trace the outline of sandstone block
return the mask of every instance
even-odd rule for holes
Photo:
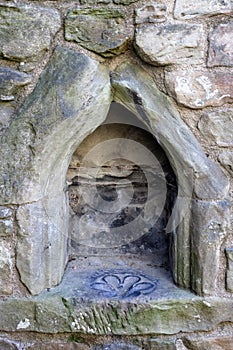
[[[226,288],[229,292],[233,292],[233,248],[227,248],[226,251],[227,265],[226,282]]]
[[[10,123],[12,119],[13,113],[14,115],[15,109],[14,102],[10,101],[12,102],[1,102],[0,105],[0,131],[2,131],[9,126]]]
[[[61,25],[60,13],[54,9],[22,4],[18,5],[12,4],[0,4],[0,53],[3,57],[18,61],[27,60],[35,60],[50,47],[51,39],[59,29]]]
[[[10,295],[12,292],[12,263],[11,258],[10,247],[4,241],[0,241],[0,295]]]
[[[147,4],[140,8],[135,10],[135,24],[150,23],[158,23],[166,21],[167,9],[166,5],[159,3],[154,2],[152,1],[153,2],[148,2]]]
[[[233,45],[232,41],[233,33],[233,22],[228,22],[230,23],[222,24],[218,25],[217,27],[213,29],[209,36],[209,41],[208,64],[209,67],[218,66],[228,66],[233,67]]]
[[[16,350],[19,348],[16,345],[6,339],[2,338],[1,340],[0,338],[0,349],[5,350]]]
[[[233,127],[233,109],[220,109],[214,112],[204,113],[198,121],[198,128],[210,144],[216,144],[221,147],[233,147],[233,133],[232,135]]]
[[[129,5],[133,3],[140,1],[138,0],[113,0],[114,3],[118,5],[118,4],[123,5]]]
[[[198,338],[186,338],[184,339],[184,343],[187,347],[188,349],[193,350],[233,350],[233,337],[232,335],[226,336],[221,335],[217,337],[211,336],[200,336],[199,334]]]
[[[87,344],[77,343],[54,343],[42,342],[44,343],[38,342],[40,343],[36,343],[25,348],[27,350],[87,350],[91,349]]]
[[[8,218],[12,216],[13,214],[13,213],[12,209],[7,207],[1,206],[0,207],[0,219]]]
[[[92,5],[103,4],[107,4],[111,3],[111,0],[79,0],[80,5],[90,5],[94,6]]]
[[[224,167],[230,174],[233,178],[233,152],[229,150],[230,151],[223,151],[219,154],[218,159],[220,162]]]
[[[192,258],[191,269],[191,277],[194,285],[200,294],[210,294],[216,286],[219,264],[220,248],[223,240],[229,227],[229,220],[230,212],[229,214],[230,203],[227,201],[210,202],[204,201],[193,201],[192,206],[192,216],[190,229],[192,233],[191,238],[191,254]],[[197,274],[203,276],[203,280],[202,282],[197,278]]]
[[[126,26],[123,13],[118,10],[112,9],[86,9],[82,10],[70,10],[65,21],[65,38],[69,41],[74,41],[80,45],[105,57],[109,57],[120,54],[126,50],[129,37],[129,32]]]
[[[30,83],[31,81],[31,76],[25,73],[21,72],[5,67],[0,67],[0,100],[5,101],[13,100],[14,99],[14,95],[20,87],[22,87]]]
[[[195,17],[206,16],[210,16],[231,13],[232,11],[232,4],[231,0],[199,0],[195,1],[185,0],[177,0],[175,5],[174,14],[175,18],[184,19],[189,19]]]
[[[135,38],[135,47],[137,52],[142,59],[147,62],[154,65],[164,65],[188,63],[195,64],[199,64],[203,62],[204,56],[204,34],[202,25],[196,24],[189,24],[178,23],[174,24],[170,24],[158,26],[154,25],[140,27],[136,29]]]
[[[230,104],[233,100],[233,92],[232,88],[233,82],[233,73],[226,74],[220,71],[212,72],[205,70],[203,71],[191,69],[187,70],[179,69],[175,71],[167,72],[165,77],[166,81],[166,85],[170,95],[174,97],[179,104],[195,109],[200,109],[209,106],[221,106],[229,102]]]
[[[4,220],[0,219],[0,237],[4,237],[12,235],[13,231],[13,221],[10,219],[6,219]]]

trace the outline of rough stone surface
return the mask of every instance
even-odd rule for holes
[[[220,162],[233,178],[233,151],[223,151],[219,154],[218,159]]]
[[[174,23],[176,24],[168,24],[159,26],[157,25],[142,26],[136,29],[135,38],[135,47],[137,52],[142,59],[147,62],[154,65],[160,65],[181,64],[185,63],[194,64],[199,64],[203,62],[204,56],[204,34],[202,25],[194,24]]]
[[[181,332],[207,331],[212,329],[221,323],[228,322],[233,322],[233,318],[232,311],[233,303],[232,299],[211,297],[207,298],[200,298],[191,293],[182,291],[179,298],[171,298],[164,296],[156,300],[143,300],[135,299],[130,302],[120,302],[116,300],[98,300],[80,299],[75,296],[75,288],[67,290],[61,293],[46,292],[38,298],[10,299],[0,302],[0,310],[1,314],[0,323],[0,330],[5,331],[17,331],[21,332],[28,331],[51,334],[62,333],[83,333],[101,335],[136,335],[165,334],[169,335]]]
[[[118,10],[112,9],[88,9],[82,10],[78,9],[69,11],[65,23],[65,36],[66,40],[73,41],[90,50],[102,55],[102,56],[109,57],[122,53],[126,50],[129,37],[129,32],[126,26],[123,13]]]
[[[36,60],[44,52],[49,49],[52,38],[59,29],[61,25],[60,13],[54,9],[21,4],[20,5],[10,4],[0,4],[0,53],[3,57],[19,61],[26,60]]]
[[[232,12],[232,4],[231,0],[200,0],[193,2],[189,0],[177,0],[175,5],[174,14],[175,18],[184,19],[189,19],[194,17],[205,16],[210,16],[223,14],[227,14]]]
[[[114,3],[118,5],[120,4],[121,5],[129,5],[138,1],[140,0],[113,0]]]
[[[177,350],[177,348],[175,344],[175,341],[164,340],[154,339],[150,339],[150,350]]]
[[[119,342],[115,342],[111,344],[106,344],[97,346],[92,350],[142,350],[142,348],[132,344]]]
[[[0,206],[0,219],[3,219],[12,217],[13,214],[13,210],[12,209],[8,207]]]
[[[11,102],[3,102],[1,103],[0,104],[0,132],[3,132],[9,125],[12,119],[13,115],[15,111],[15,107],[13,103]]]
[[[94,6],[92,5],[103,4],[108,4],[112,2],[112,0],[79,0],[80,5],[90,5]]]
[[[226,280],[226,288],[229,292],[233,292],[233,248],[226,248],[227,267]]]
[[[0,67],[0,100],[5,101],[13,100],[15,94],[19,88],[24,86],[30,83],[31,81],[31,76],[25,73],[21,72],[5,67]]]
[[[78,343],[54,343],[38,342],[40,343],[36,343],[25,348],[25,350],[88,350],[92,348],[86,344]]]
[[[233,67],[233,45],[232,41],[233,33],[233,22],[228,22],[230,23],[222,24],[218,25],[217,27],[213,29],[209,36],[209,41],[208,62],[208,67],[221,66],[226,66]]]
[[[2,237],[11,236],[13,232],[13,220],[11,219],[6,219],[4,220],[0,219],[0,237]]]
[[[4,242],[5,241],[0,241],[0,295],[10,295],[12,292],[12,266],[11,255],[9,245]]]
[[[1,339],[0,337],[0,349],[3,350],[16,350],[19,348],[16,345],[9,341],[5,339]]]
[[[142,7],[135,10],[135,24],[154,23],[158,23],[165,22],[167,17],[167,9],[166,5],[161,3],[157,3],[152,1],[153,2],[148,2],[147,4]]]
[[[206,139],[210,144],[216,144],[221,147],[233,147],[233,137],[232,133],[233,127],[233,109],[221,109],[212,112],[204,113],[198,121],[198,128]]]
[[[196,291],[200,294],[210,294],[216,289],[217,278],[219,267],[220,248],[229,227],[229,213],[230,203],[227,201],[217,202],[193,201],[192,206],[192,216],[190,229],[191,231],[191,276]],[[198,276],[203,276],[203,280],[202,283]],[[209,254],[206,254],[207,250]]]
[[[97,62],[84,55],[60,47],[56,49],[52,58],[33,93],[28,98],[18,116],[4,134],[2,141],[1,180],[4,185],[1,189],[5,194],[1,197],[4,202],[21,204],[18,210],[17,216],[19,224],[19,239],[17,245],[17,266],[22,280],[33,294],[39,293],[42,289],[59,283],[63,275],[67,257],[68,211],[65,189],[65,176],[71,156],[83,138],[105,119],[110,103],[110,85],[108,71]],[[30,204],[21,205],[26,202]]]
[[[218,337],[210,336],[205,336],[207,337],[200,336],[197,338],[185,338],[184,340],[184,344],[186,345],[189,350],[233,350],[233,336],[231,335],[222,335]]]
[[[233,92],[232,88],[233,82],[233,73],[226,74],[220,71],[216,72],[206,71],[208,70],[203,71],[188,69],[190,70],[179,70],[166,72],[166,84],[170,94],[177,100],[177,102],[187,107],[195,109],[200,109],[209,106],[220,106],[225,103],[233,101]]]

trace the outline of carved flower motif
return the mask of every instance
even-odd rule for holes
[[[152,292],[156,288],[158,280],[152,281],[146,277],[140,274],[120,273],[108,273],[96,278],[94,282],[91,285],[92,288],[100,292],[104,295],[110,297],[117,297],[121,298],[128,297],[134,297],[138,296],[142,294],[148,294]]]

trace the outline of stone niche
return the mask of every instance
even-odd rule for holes
[[[74,297],[95,300],[96,296],[111,298],[149,297],[153,299],[176,296],[182,288],[200,295],[212,295],[215,290],[219,269],[220,248],[227,229],[229,204],[227,200],[228,186],[227,178],[218,166],[208,159],[192,133],[180,117],[171,100],[157,88],[152,78],[139,66],[126,62],[110,73],[107,68],[85,55],[61,47],[57,47],[37,86],[25,102],[18,115],[4,135],[1,163],[4,187],[1,186],[3,205],[17,204],[16,220],[18,230],[16,252],[16,265],[21,281],[32,295],[36,295],[48,288],[54,287],[55,294],[62,290]]]
[[[93,275],[91,285],[97,294],[117,297],[124,297],[131,295],[149,294],[156,287],[159,280],[164,288],[169,284],[171,232],[166,230],[178,192],[175,174],[164,151],[143,123],[139,120],[128,110],[120,104],[112,103],[106,120],[90,135],[85,138],[74,153],[67,174],[70,211],[69,230],[70,242],[69,257],[73,268],[82,266],[83,273]],[[149,270],[153,267],[152,280],[145,276]],[[93,269],[89,266],[95,266],[97,270],[93,273]]]

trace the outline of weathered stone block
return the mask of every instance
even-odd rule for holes
[[[136,29],[135,38],[135,47],[137,52],[142,59],[147,62],[154,65],[164,65],[188,63],[193,64],[199,64],[203,62],[204,56],[204,34],[202,25],[192,24],[174,23],[176,24],[170,24],[158,26],[157,25],[143,26]]]
[[[231,13],[232,11],[232,4],[231,0],[198,0],[194,2],[193,2],[189,0],[177,0],[175,5],[174,14],[175,18],[183,19],[187,19],[195,17],[206,16],[210,16]]]
[[[0,53],[3,57],[19,61],[22,60],[35,60],[50,47],[51,39],[59,29],[61,25],[60,13],[54,9],[22,4],[18,5],[12,4],[0,4]]]
[[[209,36],[209,43],[208,62],[208,66],[212,67],[215,66],[228,66],[233,67],[233,45],[232,41],[233,33],[233,22],[228,22],[230,23],[221,24],[216,27],[212,31]]]
[[[0,339],[0,349],[3,350],[16,350],[19,348],[16,345],[6,339],[2,338],[4,339]]]
[[[111,3],[112,0],[79,0],[80,5],[90,5],[94,6],[92,5],[103,4],[107,4]]]
[[[94,347],[93,350],[142,350],[142,348],[135,345],[129,343],[115,342],[111,344],[105,344]]]
[[[232,88],[233,82],[233,74],[228,72],[227,76],[224,72],[216,71],[218,72],[211,72],[206,70],[202,71],[189,69],[188,71],[181,69],[175,71],[167,72],[165,77],[166,79],[166,84],[169,92],[177,101],[179,103],[185,106],[195,109],[200,109],[209,106],[220,106],[227,102],[231,103],[233,100],[233,92]]]
[[[229,211],[230,205],[228,201],[217,202],[193,201],[192,206],[192,216],[190,229],[191,231],[191,275],[193,288],[201,294],[210,294],[215,290],[219,268],[220,247],[226,234],[226,232],[229,227]],[[203,277],[202,281],[196,276],[201,276]]]
[[[206,113],[202,115],[198,122],[198,128],[210,144],[216,144],[221,147],[233,147],[233,137],[232,133],[233,127],[233,109],[219,109],[219,110],[211,112]]]
[[[203,336],[199,335],[198,338],[191,338],[186,337],[184,340],[184,344],[186,345],[188,349],[193,350],[233,350],[233,336],[231,335],[225,335],[227,336],[221,335],[215,337],[213,336]]]
[[[153,2],[154,1],[150,2],[149,2],[141,8],[136,9],[135,12],[135,24],[150,23],[158,23],[166,21],[167,12],[167,8],[165,4]]]
[[[129,5],[133,3],[140,1],[138,0],[113,0],[114,3],[118,5],[118,4],[123,5]]]
[[[233,248],[226,248],[227,267],[226,280],[226,288],[229,292],[233,292]]]
[[[1,102],[0,105],[0,131],[2,131],[9,126],[10,123],[12,119],[12,117],[15,111],[15,107],[13,103],[14,102]]]
[[[169,340],[150,339],[150,350],[177,350],[177,348],[175,344],[175,341]]]
[[[4,241],[0,241],[0,295],[10,295],[12,292],[12,265],[11,254],[9,245],[5,242]]]
[[[220,162],[233,178],[233,151],[223,151],[219,154],[218,159]]]
[[[39,342],[25,348],[25,350],[89,350],[92,348],[86,344],[78,343],[55,343]]]
[[[10,219],[6,219],[4,220],[0,219],[0,237],[4,237],[12,235],[13,231],[13,221]]]
[[[13,210],[12,209],[8,207],[0,206],[0,219],[4,219],[7,218],[12,217],[13,213]]]
[[[129,37],[129,30],[127,29],[123,13],[118,10],[112,9],[86,9],[82,10],[70,10],[65,21],[65,36],[66,40],[78,42],[78,44],[105,57],[110,57],[121,53],[126,50]]]
[[[5,67],[0,67],[0,100],[5,101],[13,100],[14,99],[14,95],[20,87],[22,87],[30,83],[31,81],[31,76],[25,73],[21,72]]]

